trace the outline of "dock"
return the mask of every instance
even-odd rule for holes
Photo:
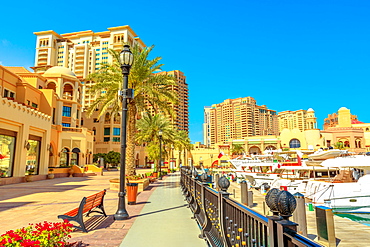
[[[342,247],[366,247],[370,246],[370,227],[338,216],[334,216],[335,234],[337,242],[337,246]],[[264,202],[265,200],[265,196],[261,194],[258,190],[252,189],[253,193],[253,201],[254,205],[250,208],[264,215],[272,215],[267,206]],[[317,242],[317,231],[316,226],[315,211],[308,211],[306,206],[307,226],[307,231],[308,235],[307,237]],[[235,182],[231,182],[228,192],[231,193],[230,198],[235,200],[241,203],[241,193],[240,184]]]

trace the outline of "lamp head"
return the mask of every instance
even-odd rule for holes
[[[127,45],[124,45],[124,47],[120,54],[120,62],[122,66],[127,66],[131,67],[133,63],[134,59],[134,57],[132,53],[129,48],[131,46]]]

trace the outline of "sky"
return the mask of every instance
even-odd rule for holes
[[[151,58],[161,56],[164,71],[177,70],[184,72],[189,88],[189,104],[190,138],[192,142],[202,142],[203,111],[205,106],[221,103],[225,100],[251,96],[257,100],[257,105],[265,105],[276,112],[314,108],[317,117],[318,127],[322,129],[324,117],[337,111],[341,107],[346,107],[363,122],[370,123],[369,107],[370,57],[370,1],[358,0],[232,0],[228,1],[210,0],[196,1],[192,0],[124,1],[76,1],[72,3],[53,1],[39,3],[21,0],[3,2],[0,29],[0,64],[4,66],[23,66],[27,68],[34,66],[36,39],[34,32],[52,30],[60,34],[89,30],[96,32],[107,31],[108,27],[129,25],[144,42],[147,46],[155,45]]]

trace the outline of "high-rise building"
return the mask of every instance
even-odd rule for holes
[[[116,27],[108,28],[108,31],[94,33],[94,32],[90,30],[63,34],[59,34],[54,31],[43,31],[34,33],[37,37],[36,45],[35,66],[31,68],[36,72],[42,72],[53,66],[60,66],[69,68],[80,80],[86,78],[88,74],[96,72],[100,68],[101,64],[112,62],[112,56],[109,54],[108,49],[112,49],[121,52],[123,43],[127,43],[131,46],[137,45],[141,48],[145,48],[145,44],[142,41],[130,27],[129,25]]]
[[[221,103],[212,105],[212,109],[210,109],[210,131],[211,135],[210,139],[212,144],[238,139],[242,139],[251,136],[274,135],[278,135],[278,123],[276,111],[267,109],[266,105],[258,106],[255,99],[251,97],[243,97],[245,98],[232,99],[228,99]]]
[[[317,124],[314,110],[311,108],[307,110],[287,111],[279,112],[278,114],[279,130],[280,133],[283,129],[290,129],[288,130],[298,129],[301,131],[303,131],[311,129],[317,129]]]
[[[171,116],[168,116],[175,127],[179,130],[183,130],[187,132],[189,131],[189,127],[188,124],[189,120],[188,107],[188,85],[186,82],[186,76],[184,76],[184,73],[178,70],[173,70],[175,71],[161,72],[157,73],[159,74],[163,74],[167,75],[172,76],[175,78],[175,84],[177,85],[172,86],[171,90],[175,92],[178,98],[178,102],[176,105],[172,104],[172,106],[177,117],[173,120]]]
[[[204,115],[203,132],[203,142],[205,146],[209,147],[211,144],[211,138],[210,123],[211,117],[210,110],[213,109],[209,106],[205,106],[207,107],[204,107]]]

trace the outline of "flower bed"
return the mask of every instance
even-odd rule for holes
[[[27,227],[24,227],[20,229],[8,231],[0,236],[0,246],[11,247],[22,247],[31,246],[35,247],[52,246],[69,246],[69,243],[66,241],[72,236],[68,235],[73,231],[73,225],[67,221],[54,223],[50,223],[45,221],[44,223],[31,224]]]

